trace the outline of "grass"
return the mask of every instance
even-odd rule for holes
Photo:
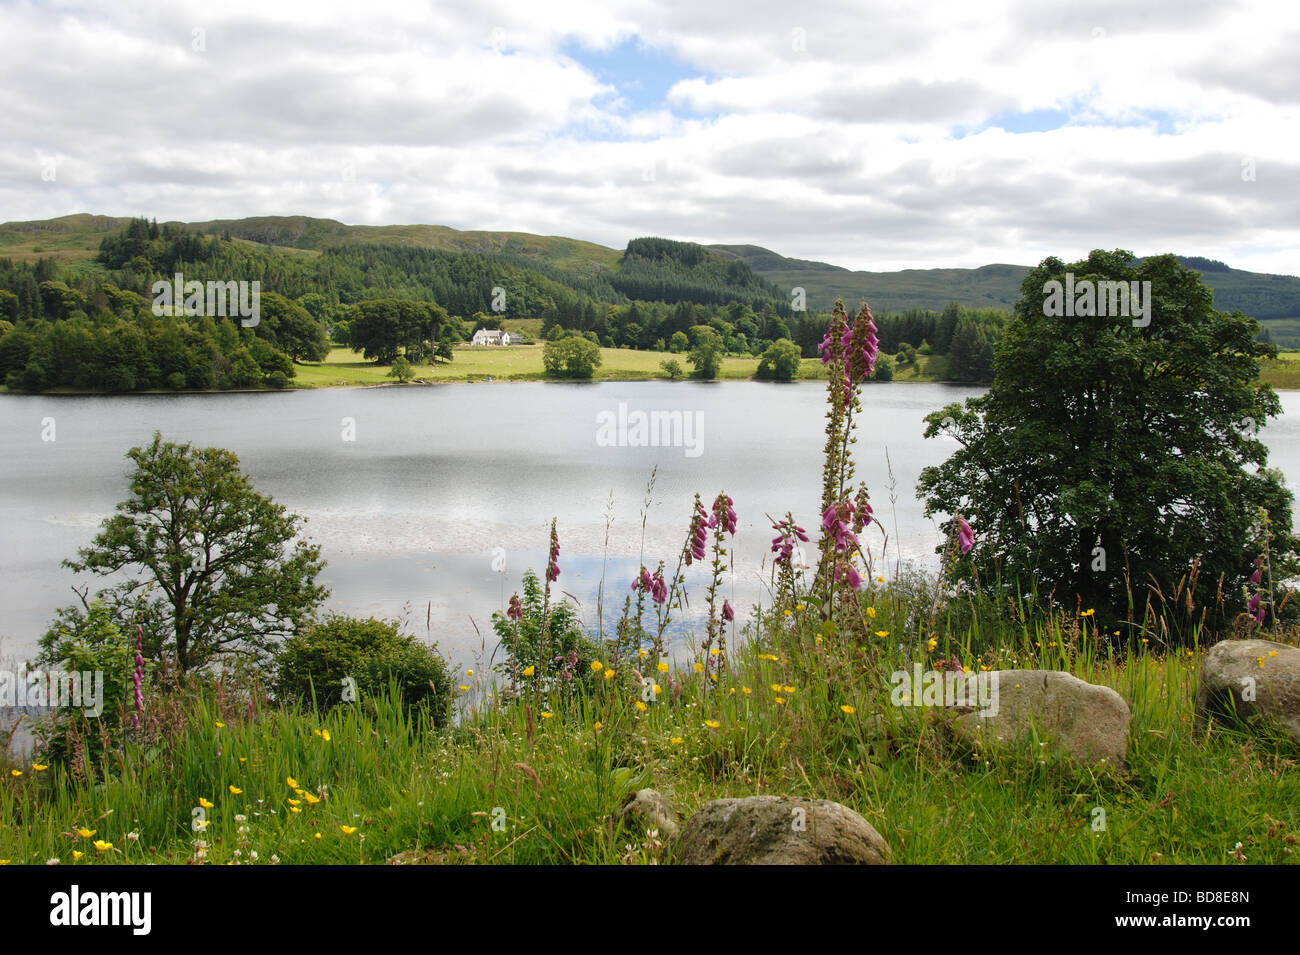
[[[191,696],[152,718],[164,728],[148,745],[128,744],[102,778],[84,779],[57,765],[0,780],[0,858],[13,863],[76,862],[187,862],[196,857],[194,818],[206,819],[204,860],[320,864],[379,863],[397,855],[450,863],[642,863],[663,858],[653,840],[609,821],[626,794],[645,785],[660,789],[686,814],[715,797],[772,794],[833,799],[856,809],[882,833],[900,863],[1233,863],[1235,845],[1250,863],[1295,864],[1300,823],[1300,753],[1293,742],[1196,731],[1192,713],[1201,651],[1134,649],[1130,657],[1110,657],[1080,617],[995,635],[996,652],[974,653],[973,635],[931,652],[872,635],[870,644],[824,635],[811,609],[756,620],[756,637],[734,655],[720,682],[708,688],[687,662],[650,705],[643,713],[627,666],[568,709],[539,698],[505,708],[494,704],[501,690],[478,670],[456,702],[460,725],[442,732],[410,724],[399,707],[379,699],[371,715],[353,705],[324,716],[272,708],[214,690]],[[971,666],[1060,668],[1117,690],[1134,709],[1128,772],[1093,771],[1028,742],[996,755],[961,746],[927,711],[891,708],[884,673],[953,652]],[[908,600],[887,587],[869,596],[881,634],[903,633]]]

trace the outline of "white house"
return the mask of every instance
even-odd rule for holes
[[[511,344],[511,337],[508,332],[502,330],[488,329],[480,329],[474,333],[472,340],[472,344],[476,346],[485,345],[501,345],[506,346]]]

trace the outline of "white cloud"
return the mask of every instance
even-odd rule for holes
[[[0,119],[0,219],[44,218],[78,211],[191,219],[301,213],[366,224],[419,222],[569,235],[618,247],[637,235],[764,245],[786,255],[872,270],[1036,261],[1047,253],[1073,258],[1097,246],[1210,255],[1240,267],[1300,274],[1300,160],[1296,160],[1300,7],[1260,2],[1072,5],[943,3],[901,8],[893,3],[693,3],[613,2],[263,3],[143,3],[93,10],[72,2],[0,6],[0,74],[7,97]],[[561,49],[610,49],[634,35],[683,64],[665,104],[636,113],[615,88]],[[1016,133],[984,127],[996,119],[1012,131],[1026,111],[1066,112],[1065,128]],[[1255,181],[1242,180],[1242,160],[1254,162]],[[51,183],[40,174],[52,158],[58,173]]]

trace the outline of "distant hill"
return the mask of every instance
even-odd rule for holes
[[[403,246],[483,255],[534,268],[564,282],[564,272],[603,276],[626,294],[663,293],[671,297],[679,278],[698,288],[701,282],[718,283],[755,302],[775,293],[788,303],[791,288],[804,287],[809,311],[828,311],[837,295],[851,305],[864,296],[878,313],[914,308],[940,310],[951,300],[973,308],[1012,308],[1029,266],[997,263],[972,269],[912,269],[889,272],[854,271],[827,263],[791,258],[757,245],[693,246],[713,253],[698,261],[681,256],[692,243],[667,243],[664,248],[678,249],[670,256],[633,254],[572,238],[503,231],[460,230],[438,225],[359,226],[305,216],[267,216],[175,224],[189,230],[315,254],[325,249],[361,245]],[[1180,261],[1197,270],[1216,293],[1215,306],[1223,310],[1241,310],[1259,319],[1278,343],[1300,347],[1300,277],[1249,272],[1199,257],[1180,255]],[[79,214],[54,219],[0,223],[0,256],[26,261],[49,256],[64,265],[90,269],[104,235],[124,229],[129,218]],[[632,240],[628,249],[645,253],[649,240]],[[753,275],[725,268],[728,262],[744,263]]]
[[[711,249],[729,258],[745,262],[756,274],[788,292],[797,286],[805,289],[809,310],[828,311],[838,294],[850,307],[860,298],[866,298],[877,313],[915,308],[941,310],[950,300],[971,307],[1011,309],[1019,296],[1022,282],[1029,271],[1029,266],[998,264],[971,269],[917,269],[888,272],[852,271],[826,263],[788,258],[765,248],[751,245],[711,245]],[[1215,289],[1215,307],[1224,311],[1240,310],[1260,320],[1277,343],[1300,347],[1300,277],[1252,272],[1230,268],[1223,263],[1195,256],[1177,256],[1183,265],[1197,270],[1206,284]]]

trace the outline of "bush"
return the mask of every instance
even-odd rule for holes
[[[108,604],[95,600],[86,609],[71,607],[61,609],[46,634],[41,638],[38,665],[48,670],[61,669],[66,672],[98,672],[102,674],[102,710],[98,717],[89,716],[80,709],[70,707],[62,708],[36,720],[36,735],[39,740],[38,753],[50,762],[73,761],[86,768],[107,749],[121,744],[123,727],[129,727],[129,720],[122,717],[133,707],[134,635],[123,631]],[[146,660],[146,680],[155,665]]]
[[[685,373],[680,363],[674,359],[669,359],[660,362],[660,368],[664,375],[671,380],[676,380],[683,377]]]
[[[573,337],[548,342],[544,347],[543,360],[546,373],[549,377],[575,379],[591,379],[602,361],[598,345],[582,337]]]
[[[880,382],[891,382],[894,378],[895,370],[894,361],[888,355],[880,354],[877,358],[873,376],[873,380]]]
[[[791,381],[798,377],[801,365],[801,358],[798,346],[786,339],[780,339],[772,344],[763,354],[756,372],[756,377],[763,380]]]
[[[520,680],[523,684],[567,694],[576,692],[581,685],[591,689],[595,682],[589,664],[599,656],[598,647],[584,633],[572,606],[564,601],[552,602],[549,609],[550,660],[544,661],[543,633],[546,616],[543,587],[531,569],[523,576],[522,618],[517,624],[499,611],[493,615],[493,627],[506,653],[505,662],[497,664],[497,671],[513,680],[529,667],[535,667],[534,676]]]
[[[424,711],[439,728],[447,723],[451,683],[446,661],[431,647],[417,641],[414,636],[399,634],[399,622],[332,614],[324,620],[286,640],[276,657],[275,693],[283,703],[294,700],[322,711],[344,703],[345,680],[350,677],[355,683],[359,701],[386,690],[391,679],[401,689],[404,708]]]

